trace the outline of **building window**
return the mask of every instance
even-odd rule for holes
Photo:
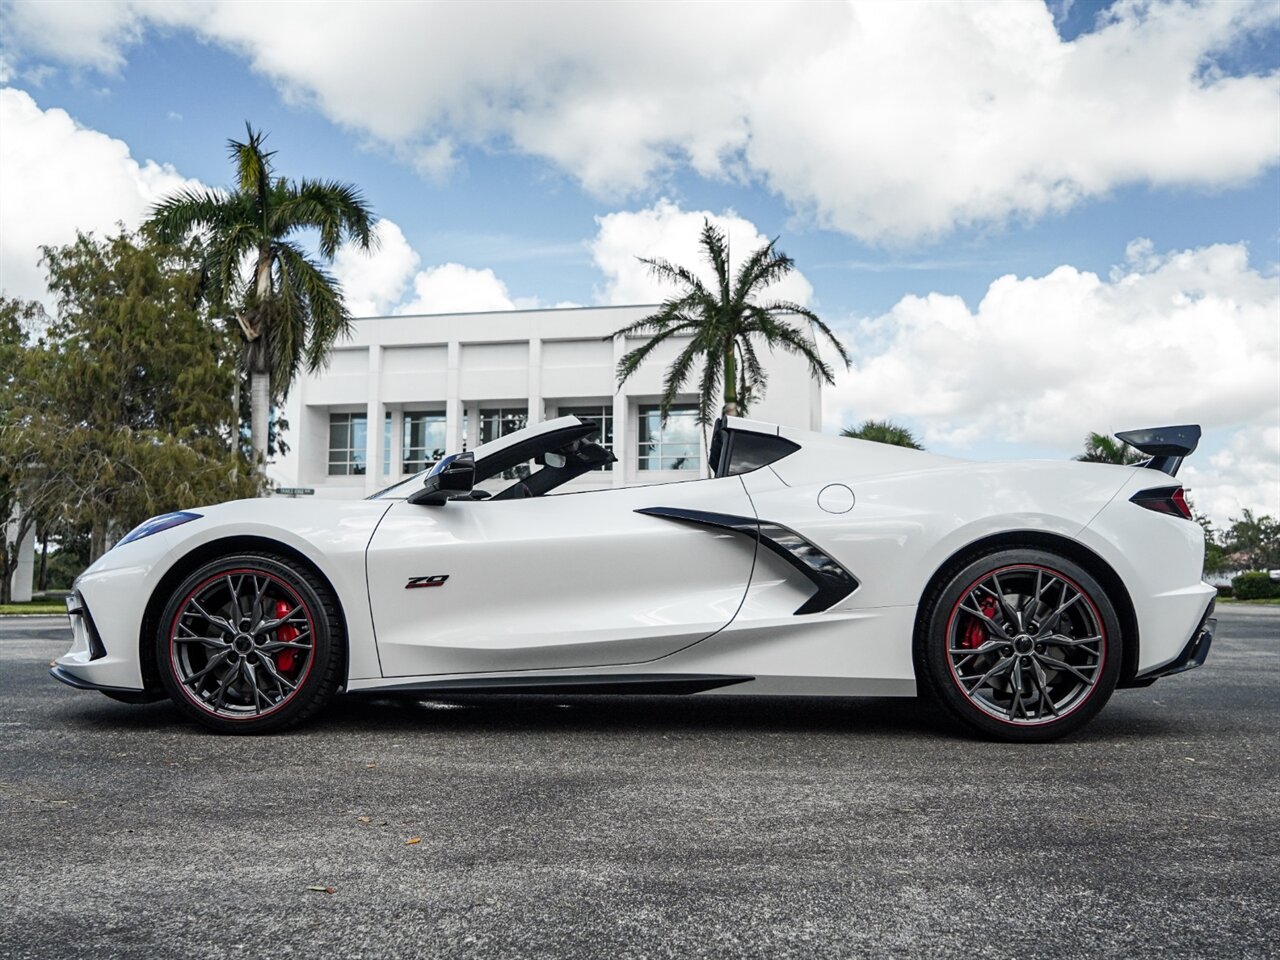
[[[481,409],[480,414],[479,444],[483,445],[525,428],[528,424],[528,407],[506,407],[502,408]],[[528,463],[517,465],[502,472],[503,479],[522,479],[530,475],[531,470]]]
[[[613,449],[613,404],[567,407],[560,407],[557,412],[559,416],[575,416],[584,421],[596,426],[600,432],[597,442],[610,451]],[[611,463],[594,469],[601,470],[611,470]]]
[[[638,439],[639,455],[638,470],[697,470],[699,466],[699,449],[700,437],[697,421],[697,408],[693,405],[672,405],[666,426],[662,426],[659,405],[640,406]]]
[[[406,412],[403,419],[403,472],[408,475],[433,467],[446,453],[446,418],[444,413]]]
[[[331,413],[329,423],[329,443],[328,474],[332,476],[351,475],[364,475],[366,471],[367,433],[367,418],[365,413]]]

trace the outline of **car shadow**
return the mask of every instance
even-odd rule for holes
[[[936,704],[917,698],[835,698],[720,696],[581,696],[499,695],[421,699],[409,695],[350,695],[338,696],[324,711],[301,726],[276,735],[296,737],[399,734],[458,735],[494,733],[627,734],[643,737],[676,734],[833,734],[909,740],[922,738],[981,743],[986,739],[952,722]],[[64,718],[72,726],[122,732],[164,731],[214,735],[188,720],[169,701],[137,706],[103,700],[98,704],[78,703],[65,709]],[[1113,701],[1095,720],[1063,742],[1116,741],[1178,733],[1168,717]]]

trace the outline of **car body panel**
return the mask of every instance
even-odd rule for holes
[[[372,540],[368,558],[369,587],[384,674],[394,676],[593,666],[653,660],[722,630],[738,610],[750,581],[755,543],[733,534],[674,524],[635,512],[646,506],[667,505],[749,514],[752,508],[739,477],[642,487],[625,487],[537,498],[501,501],[456,501],[436,507],[394,504]],[[438,589],[406,588],[413,577],[448,576]]]
[[[374,529],[392,504],[388,501],[319,501],[283,498],[241,500],[192,510],[201,518],[109,550],[76,580],[74,587],[92,616],[108,655],[91,662],[84,656],[56,661],[80,679],[110,687],[143,689],[139,652],[146,605],[170,569],[190,555],[217,542],[251,537],[266,543],[277,542],[305,556],[331,583],[344,613],[349,642],[349,676],[354,677],[380,677],[365,575],[365,551]]]

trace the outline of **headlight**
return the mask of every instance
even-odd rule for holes
[[[141,539],[199,518],[202,516],[196,513],[179,511],[162,515],[149,519],[138,526],[117,542],[116,547]]]

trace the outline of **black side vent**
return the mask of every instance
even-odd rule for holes
[[[728,530],[750,537],[785,560],[814,584],[818,589],[794,614],[801,615],[823,612],[858,589],[859,582],[838,562],[800,534],[783,525],[747,517],[668,507],[638,508],[637,513]]]

